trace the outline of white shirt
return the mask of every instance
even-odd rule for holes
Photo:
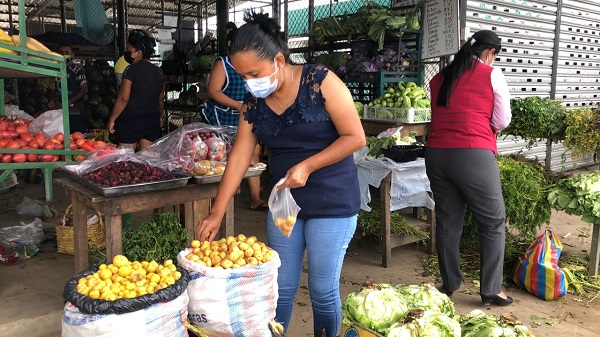
[[[512,116],[510,105],[510,94],[506,80],[500,68],[496,68],[494,67],[491,73],[491,83],[494,95],[494,103],[492,115],[490,122],[490,126],[495,133],[499,132],[506,128],[510,124]],[[480,62],[484,63],[480,58]]]

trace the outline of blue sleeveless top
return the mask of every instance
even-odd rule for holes
[[[211,125],[224,125],[237,126],[239,122],[239,111],[230,107],[222,105],[210,99],[205,102],[205,107],[202,112],[207,120]],[[242,77],[238,74],[236,72],[230,63],[229,58],[225,56],[216,58],[215,61],[221,60],[226,73],[226,81],[222,89],[222,92],[231,99],[242,102],[247,92],[245,88],[245,83]]]
[[[304,65],[298,94],[294,103],[279,116],[263,100],[249,95],[246,96],[247,109],[244,115],[245,120],[253,125],[253,131],[262,143],[271,150],[271,159],[269,164],[272,186],[284,177],[290,168],[311,156],[317,154],[338,139],[339,135],[329,115],[325,110],[325,101],[319,87],[329,71],[323,66]],[[303,219],[351,217],[357,214],[360,207],[360,196],[357,170],[352,155],[350,155],[340,161],[320,169],[310,175],[304,187],[291,189],[293,197],[301,208],[299,217]]]

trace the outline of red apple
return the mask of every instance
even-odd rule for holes
[[[28,127],[24,125],[18,125],[17,127],[16,125],[15,131],[20,134],[27,134],[28,132]]]
[[[106,147],[107,144],[103,141],[95,141],[93,145],[95,149],[96,148],[101,148]]]
[[[73,150],[77,150],[77,146],[75,142],[72,140],[71,139],[70,145],[70,149]]]
[[[47,154],[43,154],[38,157],[44,162],[50,162],[58,160],[58,156]],[[56,156],[56,160],[54,160],[55,158]]]
[[[57,150],[63,149],[64,147],[64,145],[63,144],[59,144],[55,143],[54,145],[54,149]]]
[[[43,144],[42,148],[48,150],[53,150],[54,148],[55,143],[49,140],[47,141]]]
[[[27,154],[27,161],[32,162],[37,162],[38,160],[38,155],[36,154]]]
[[[9,126],[8,124],[7,131],[14,131],[16,130],[16,126],[11,124]]]
[[[5,148],[6,146],[6,144],[10,141],[7,139],[0,139],[0,148]]]
[[[78,147],[81,147],[85,142],[86,144],[86,140],[82,138],[78,139],[75,142]]]
[[[27,146],[33,149],[38,149],[40,146],[37,140],[33,138],[27,143]]]
[[[43,133],[36,133],[34,136],[34,138],[39,138],[44,139],[46,138]]]
[[[29,134],[27,133],[21,133],[20,136],[20,138],[28,142],[34,138]]]
[[[72,133],[71,137],[76,140],[79,139],[83,139],[84,137],[82,133],[80,132],[75,132],[73,133]]]
[[[6,120],[2,120],[1,122],[0,120],[0,131],[6,131],[8,126],[8,124]]]
[[[8,163],[12,162],[12,154],[4,154],[0,159],[1,162],[4,163]]]
[[[74,155],[74,160],[78,162],[83,162],[81,161],[85,160],[85,156],[81,155],[76,155],[75,157]]]
[[[19,149],[20,147],[18,143],[14,141],[10,140],[12,141],[10,141],[6,144],[6,148],[13,149]]]
[[[64,140],[64,134],[60,132],[56,134],[53,138],[61,142],[65,141]]]

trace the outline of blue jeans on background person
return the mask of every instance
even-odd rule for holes
[[[339,290],[339,280],[344,258],[348,245],[354,234],[357,223],[357,215],[346,218],[324,218],[305,220],[297,219],[290,238],[285,237],[275,225],[270,211],[268,217],[268,245],[278,252],[281,262],[278,274],[278,283],[279,295],[276,312],[276,320],[282,324],[288,330],[296,295],[300,284],[305,248],[308,253],[308,285],[314,320],[314,334],[319,337],[318,333],[324,326],[327,337],[333,337],[337,335],[341,325],[341,302]]]

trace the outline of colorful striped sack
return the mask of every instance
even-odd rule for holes
[[[188,308],[188,319],[190,323],[203,329],[209,329],[218,333],[223,336],[230,335],[242,337],[272,336],[268,323],[274,320],[278,296],[278,286],[277,282],[278,272],[281,262],[277,254],[269,261],[258,266],[248,265],[239,268],[219,269],[205,266],[189,260],[185,257],[193,250],[189,248],[179,253],[177,258],[179,266],[186,270],[190,277],[187,290],[190,297]]]
[[[553,300],[565,295],[568,287],[567,281],[564,272],[558,267],[558,263],[562,250],[563,246],[557,237],[553,234],[551,230],[547,229],[544,233],[537,238],[530,246],[525,255],[520,261],[517,266],[514,273],[514,280],[516,284],[526,289],[533,294],[545,300]]]

